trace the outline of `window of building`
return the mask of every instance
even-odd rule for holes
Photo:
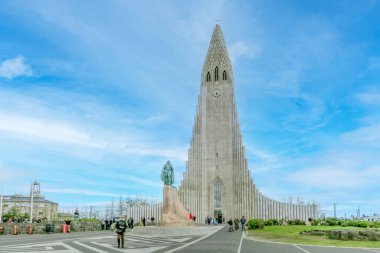
[[[219,73],[218,68],[216,65],[215,70],[214,77],[215,81],[218,81],[218,77]]]
[[[216,180],[216,181],[214,185],[214,208],[220,208],[222,207],[221,202],[221,189],[222,183],[219,177]]]
[[[223,74],[222,76],[223,80],[227,80],[227,74],[225,70],[224,69]]]
[[[210,72],[207,72],[206,81],[209,82],[211,81],[211,77]]]

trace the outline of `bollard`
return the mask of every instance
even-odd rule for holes
[[[65,224],[62,224],[62,233],[67,233],[68,232],[68,228],[67,224],[63,223]]]
[[[32,224],[29,225],[28,233],[31,235],[33,232]]]
[[[17,229],[17,225],[14,225],[13,230],[13,235],[17,235],[18,233]]]

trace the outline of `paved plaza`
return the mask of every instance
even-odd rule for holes
[[[376,252],[380,253],[380,249],[341,248],[335,247],[329,247],[309,246],[269,242],[247,239],[242,232],[228,232],[227,227],[221,226],[207,228],[206,226],[201,229],[196,228],[178,229],[151,229],[144,235],[144,231],[128,232],[126,236],[126,249],[117,248],[116,243],[115,234],[109,231],[95,232],[86,232],[65,234],[32,235],[4,236],[0,236],[0,253],[5,253],[28,252],[28,253],[41,252],[74,253],[82,252],[87,253],[112,253],[127,252],[132,253],[136,252],[148,253],[153,252],[157,253],[166,252],[191,253],[206,252],[257,253],[361,253]]]

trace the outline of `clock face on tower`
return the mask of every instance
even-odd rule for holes
[[[219,89],[215,89],[212,94],[213,94],[214,97],[219,97],[221,95],[221,91]]]

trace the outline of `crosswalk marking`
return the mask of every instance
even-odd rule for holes
[[[103,247],[110,248],[114,250],[122,252],[135,253],[149,253],[168,247],[166,246],[161,246],[142,248],[131,248],[127,247],[123,249],[115,248],[112,246],[108,244],[103,244],[96,242],[92,242],[92,243]]]
[[[42,252],[51,253],[55,252],[60,253],[80,253],[89,251],[95,253],[121,252],[134,253],[140,252],[143,253],[153,253],[151,252],[170,250],[184,245],[199,238],[199,236],[173,236],[167,237],[161,236],[155,237],[132,235],[127,234],[125,238],[125,248],[123,249],[116,248],[116,235],[112,234],[105,235],[91,236],[85,235],[88,237],[64,238],[51,238],[54,239],[44,242],[39,241],[31,242],[26,242],[24,243],[15,241],[7,245],[0,245],[0,253],[35,253]]]
[[[79,245],[83,247],[99,253],[107,253],[107,252],[94,247],[88,245],[80,242],[78,241],[73,241],[73,243]]]

